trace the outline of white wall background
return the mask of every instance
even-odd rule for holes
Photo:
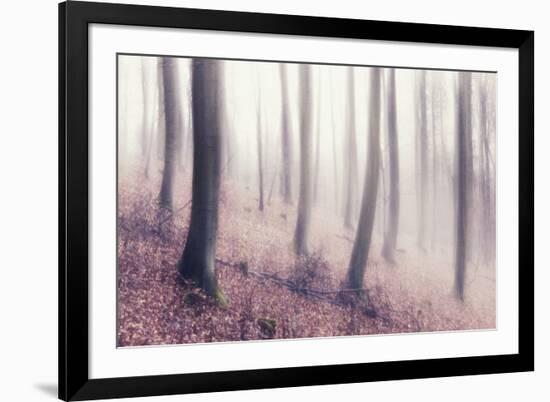
[[[0,381],[0,401],[39,401],[55,399],[57,374],[57,1],[28,0],[2,3],[0,79]],[[396,400],[421,401],[508,400],[545,401],[549,396],[547,382],[550,377],[550,350],[546,339],[550,330],[550,316],[545,310],[550,304],[548,257],[545,253],[544,227],[549,221],[550,192],[547,188],[546,174],[550,169],[550,160],[545,154],[550,147],[550,122],[546,109],[550,108],[549,83],[550,61],[550,30],[545,2],[533,0],[514,1],[480,0],[443,1],[437,0],[389,0],[378,2],[343,0],[322,3],[314,0],[281,0],[266,2],[247,0],[186,0],[136,1],[140,3],[235,10],[463,25],[471,25],[535,30],[536,56],[536,205],[536,337],[536,373],[530,373],[298,388],[165,397],[154,399],[161,401],[273,401],[305,399],[324,400]]]

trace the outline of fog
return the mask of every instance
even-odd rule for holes
[[[474,300],[487,284],[478,277],[495,278],[496,99],[497,75],[492,73],[380,68],[332,65],[304,65],[294,63],[218,60],[219,73],[214,102],[220,110],[209,117],[220,134],[220,216],[229,211],[244,221],[258,220],[259,230],[270,231],[271,217],[284,219],[289,231],[280,242],[292,243],[296,213],[304,191],[310,196],[311,228],[308,237],[308,254],[320,253],[327,259],[336,278],[344,278],[350,256],[336,257],[336,237],[346,239],[347,247],[359,242],[358,228],[362,209],[374,211],[372,240],[367,241],[366,278],[373,260],[386,264],[398,273],[401,266],[421,270],[423,265],[435,266],[450,294],[456,293],[458,254],[463,253],[465,260],[466,291]],[[193,95],[193,66],[191,58],[170,58],[175,79],[169,90],[175,94],[166,97],[165,58],[131,55],[118,55],[118,149],[119,193],[126,191],[126,184],[158,193],[166,161],[166,99],[175,99],[169,114],[174,116],[175,169],[173,178],[174,212],[186,207],[191,198],[194,150]],[[389,258],[382,258],[382,244],[390,231],[392,187],[397,195],[393,211],[397,210],[395,247]],[[368,176],[375,174],[373,202],[364,199],[373,192],[365,188]],[[390,139],[393,131],[396,170],[392,176]],[[239,227],[224,227],[225,218],[220,217],[219,231],[240,231]],[[253,248],[238,253],[250,259],[259,258]],[[302,144],[308,144],[308,163],[304,172]],[[486,291],[492,294],[489,303],[494,303],[494,283]],[[377,155],[378,164],[369,164],[369,156]],[[308,142],[301,137],[305,129],[309,132]],[[459,299],[464,299],[464,289],[458,289]],[[461,235],[465,245],[464,253],[460,251]],[[378,172],[369,171],[369,166],[379,166]],[[309,177],[306,190],[302,189],[305,177]],[[185,214],[182,225],[186,227],[189,216]],[[379,93],[371,88],[379,82]],[[457,229],[461,224],[464,229],[463,236]],[[290,190],[285,192],[285,179]]]

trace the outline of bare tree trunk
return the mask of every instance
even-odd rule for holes
[[[426,88],[426,71],[421,71],[420,74],[419,97],[420,113],[420,127],[418,131],[419,137],[419,153],[420,173],[419,177],[420,181],[419,190],[419,206],[418,229],[418,248],[425,250],[426,209],[427,177],[428,164],[427,147],[427,111]]]
[[[432,225],[431,236],[431,249],[434,250],[437,237],[438,237],[437,228],[437,212],[438,198],[437,179],[438,175],[437,146],[437,136],[441,134],[436,129],[436,115],[437,117],[436,108],[437,107],[441,107],[439,101],[436,106],[436,86],[432,75],[431,86],[431,109],[432,153],[432,201],[431,206],[432,212],[431,227]]]
[[[311,124],[312,117],[311,112],[312,101],[311,84],[311,67],[306,64],[299,65],[299,88],[301,100],[300,104],[301,108],[300,125],[300,186],[298,206],[298,214],[294,239],[295,252],[299,255],[306,255],[308,251],[309,230],[311,210]]]
[[[257,124],[257,146],[258,168],[259,190],[259,204],[258,209],[263,212],[264,208],[264,182],[263,159],[262,132],[262,110],[261,95],[259,92],[258,99]]]
[[[376,206],[378,187],[379,174],[380,152],[379,136],[380,128],[380,80],[381,70],[377,68],[372,68],[370,74],[371,83],[370,88],[370,101],[368,151],[364,186],[359,221],[345,283],[347,287],[353,289],[362,288],[371,242]]]
[[[218,210],[220,179],[221,145],[220,110],[222,106],[222,100],[220,94],[222,66],[219,61],[203,59],[193,59],[192,72],[192,93],[193,137],[194,143],[193,162],[192,202],[190,227],[184,249],[179,265],[179,272],[183,277],[193,281],[221,304],[227,304],[225,297],[218,286],[215,274],[215,255],[218,224]]]
[[[177,90],[177,85],[176,60],[173,58],[163,58],[161,62],[163,83],[165,127],[164,156],[164,166],[159,200],[161,207],[172,209],[173,203],[173,183],[177,149],[176,144],[176,139],[178,136],[178,118],[179,108]]]
[[[233,137],[233,131],[234,125],[232,119],[233,115],[229,109],[232,102],[227,102],[227,106],[220,110],[221,116],[220,118],[221,124],[224,130],[224,134],[222,137],[222,171],[228,176],[232,177],[234,173],[234,165],[233,163],[237,147],[234,146],[232,141]],[[221,99],[227,99],[224,86],[220,91],[220,95]],[[225,76],[221,79],[224,80]]]
[[[471,173],[471,81],[471,73],[461,72],[458,78],[458,105],[457,126],[456,167],[457,171],[456,202],[456,247],[455,270],[455,291],[457,296],[460,300],[464,300],[465,275],[467,260],[467,247],[466,238],[468,231],[468,219],[470,195],[469,196]]]
[[[164,145],[166,125],[165,124],[165,115],[164,92],[164,88],[162,74],[162,59],[158,57],[157,66],[157,70],[158,104],[157,127],[158,131],[156,136],[155,149],[155,153],[151,155],[154,161],[153,167],[158,169],[158,165],[163,161],[164,155]]]
[[[377,203],[381,203],[381,210],[379,221],[380,238],[385,238],[386,228],[386,219],[387,211],[386,213],[387,205],[387,194],[386,177],[384,155],[384,149],[381,143],[380,148],[380,174],[382,190],[378,192],[380,201],[377,201]],[[376,215],[375,220],[376,222]]]
[[[340,188],[338,180],[338,164],[336,140],[336,127],[334,113],[334,102],[331,102],[331,117],[332,133],[333,155],[333,166],[334,172],[333,170],[334,182],[334,194],[335,200],[334,198],[335,208],[338,212],[339,204],[339,200],[338,196],[340,191]],[[331,96],[333,93],[331,85]]]
[[[321,72],[319,71],[319,75],[317,81],[318,85],[317,88],[317,111],[315,117],[317,123],[316,126],[316,152],[314,172],[314,194],[313,199],[316,204],[318,200],[319,175],[320,165],[320,156],[321,122],[321,87],[322,81],[320,76]]]
[[[344,213],[344,226],[349,229],[353,227],[352,222],[354,214],[357,195],[357,161],[355,111],[355,94],[354,71],[350,66],[348,74],[348,96],[347,121],[347,131],[346,135],[347,139],[344,154],[344,159],[347,163],[346,201]]]
[[[400,200],[399,183],[400,179],[399,170],[399,150],[397,126],[396,105],[395,72],[394,68],[388,71],[387,119],[388,150],[389,160],[389,203],[388,226],[385,235],[382,255],[389,263],[395,263],[395,253],[399,221],[400,205]]]
[[[290,124],[288,100],[288,89],[286,65],[282,63],[280,65],[281,84],[282,114],[281,118],[282,124],[282,181],[281,186],[283,199],[287,203],[292,203],[292,184],[291,179],[292,157],[292,145],[290,135]]]
[[[150,111],[148,105],[148,101],[150,96],[149,83],[147,77],[146,59],[143,57],[141,61],[142,87],[143,107],[142,112],[142,121],[141,156],[145,157],[148,151],[149,143],[150,129],[151,131],[150,122]]]
[[[156,98],[154,103],[155,107],[152,114],[156,118],[150,124],[151,129],[148,136],[148,145],[146,148],[144,174],[145,178],[149,179],[153,163],[154,155],[157,152],[159,136],[162,129],[161,121],[163,114],[163,104],[162,89],[160,69],[160,65],[158,61],[154,65],[156,79],[153,81],[156,88]]]
[[[493,224],[494,212],[494,207],[492,193],[492,184],[491,164],[492,160],[490,157],[489,142],[490,120],[492,115],[489,111],[487,82],[485,80],[480,87],[480,116],[481,128],[480,133],[481,139],[479,142],[480,166],[480,186],[481,202],[483,214],[481,229],[482,247],[484,260],[485,264],[494,261],[495,235]]]
[[[481,223],[479,226],[479,246],[481,249],[484,262],[488,262],[488,251],[489,247],[487,233],[489,230],[490,205],[489,204],[487,187],[488,183],[487,178],[489,172],[486,169],[486,156],[484,150],[485,138],[487,134],[487,103],[485,87],[482,82],[479,86],[480,127],[480,141],[478,141],[479,165],[479,178],[478,182],[479,190],[479,196],[481,208]]]
[[[182,105],[181,88],[178,83],[178,93],[176,97],[178,108],[177,130],[178,134],[176,138],[176,160],[175,165],[177,171],[184,171],[185,159],[185,144],[187,132],[184,116],[182,109]],[[179,82],[179,77],[177,81]]]

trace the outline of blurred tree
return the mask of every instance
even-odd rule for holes
[[[258,207],[259,211],[264,211],[264,180],[263,157],[263,153],[262,138],[263,134],[262,117],[262,107],[261,90],[258,86],[258,98],[257,121],[257,127],[256,131],[257,147],[258,169],[259,191],[259,202]]]
[[[288,81],[286,67],[285,63],[280,63],[279,66],[280,70],[281,92],[281,99],[282,105],[281,109],[282,133],[282,164],[281,187],[283,199],[287,203],[292,203],[292,184],[291,179],[292,157],[292,143],[290,135],[290,119],[289,112],[290,108],[288,102]]]
[[[468,72],[462,72],[458,74],[458,90],[456,164],[456,176],[457,180],[456,189],[456,228],[455,291],[458,298],[463,301],[465,288],[465,275],[467,260],[467,239],[468,221],[470,209],[469,205],[471,198],[469,194],[471,176],[472,152],[471,133],[472,129],[471,116],[471,97],[472,75]]]
[[[300,255],[304,255],[308,253],[309,230],[311,210],[311,138],[312,134],[311,125],[312,117],[311,113],[312,105],[311,76],[311,67],[307,64],[300,64],[299,71],[300,117],[300,185],[299,190],[298,213],[294,239],[294,246],[296,254]]]
[[[345,284],[346,288],[355,289],[362,288],[371,242],[376,206],[380,168],[380,145],[379,140],[381,115],[380,117],[381,89],[380,80],[381,70],[373,67],[370,71],[370,103],[367,160],[360,214],[350,260],[347,272]]]
[[[193,281],[221,304],[227,304],[227,300],[218,286],[215,274],[215,255],[218,225],[218,209],[220,182],[221,142],[220,111],[223,102],[220,97],[221,77],[221,63],[215,60],[203,59],[193,59],[192,70],[192,103],[193,125],[193,170],[191,219],[187,238],[181,259],[179,263],[179,271],[182,277]]]
[[[176,159],[178,130],[180,125],[179,118],[180,108],[178,102],[177,87],[177,70],[176,72],[177,60],[174,58],[161,58],[162,79],[164,100],[165,135],[164,142],[164,164],[159,201],[161,206],[171,210],[173,205],[173,184]]]
[[[417,160],[419,164],[420,171],[417,171],[417,177],[419,181],[417,188],[418,224],[417,245],[421,250],[425,250],[426,208],[428,173],[427,139],[428,135],[427,121],[426,70],[420,70],[420,81],[418,87],[418,95],[419,99],[418,103],[419,123],[417,127],[418,149],[418,155]]]
[[[399,150],[397,126],[396,106],[395,69],[389,69],[387,73],[387,126],[388,155],[389,159],[389,199],[388,226],[385,233],[382,255],[390,263],[395,263],[395,251],[397,238],[400,208],[399,199],[400,199],[399,184],[400,177],[399,172]]]
[[[354,217],[357,198],[357,184],[358,178],[356,132],[355,113],[355,90],[354,71],[353,67],[349,67],[347,85],[348,100],[346,121],[347,125],[346,139],[347,139],[344,151],[344,159],[346,162],[346,194],[344,214],[344,226],[350,230],[353,226],[352,221]]]

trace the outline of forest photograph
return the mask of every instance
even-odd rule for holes
[[[496,329],[497,272],[496,259],[496,147],[497,73],[491,72],[182,57],[130,54],[117,54],[117,347],[456,331]]]

